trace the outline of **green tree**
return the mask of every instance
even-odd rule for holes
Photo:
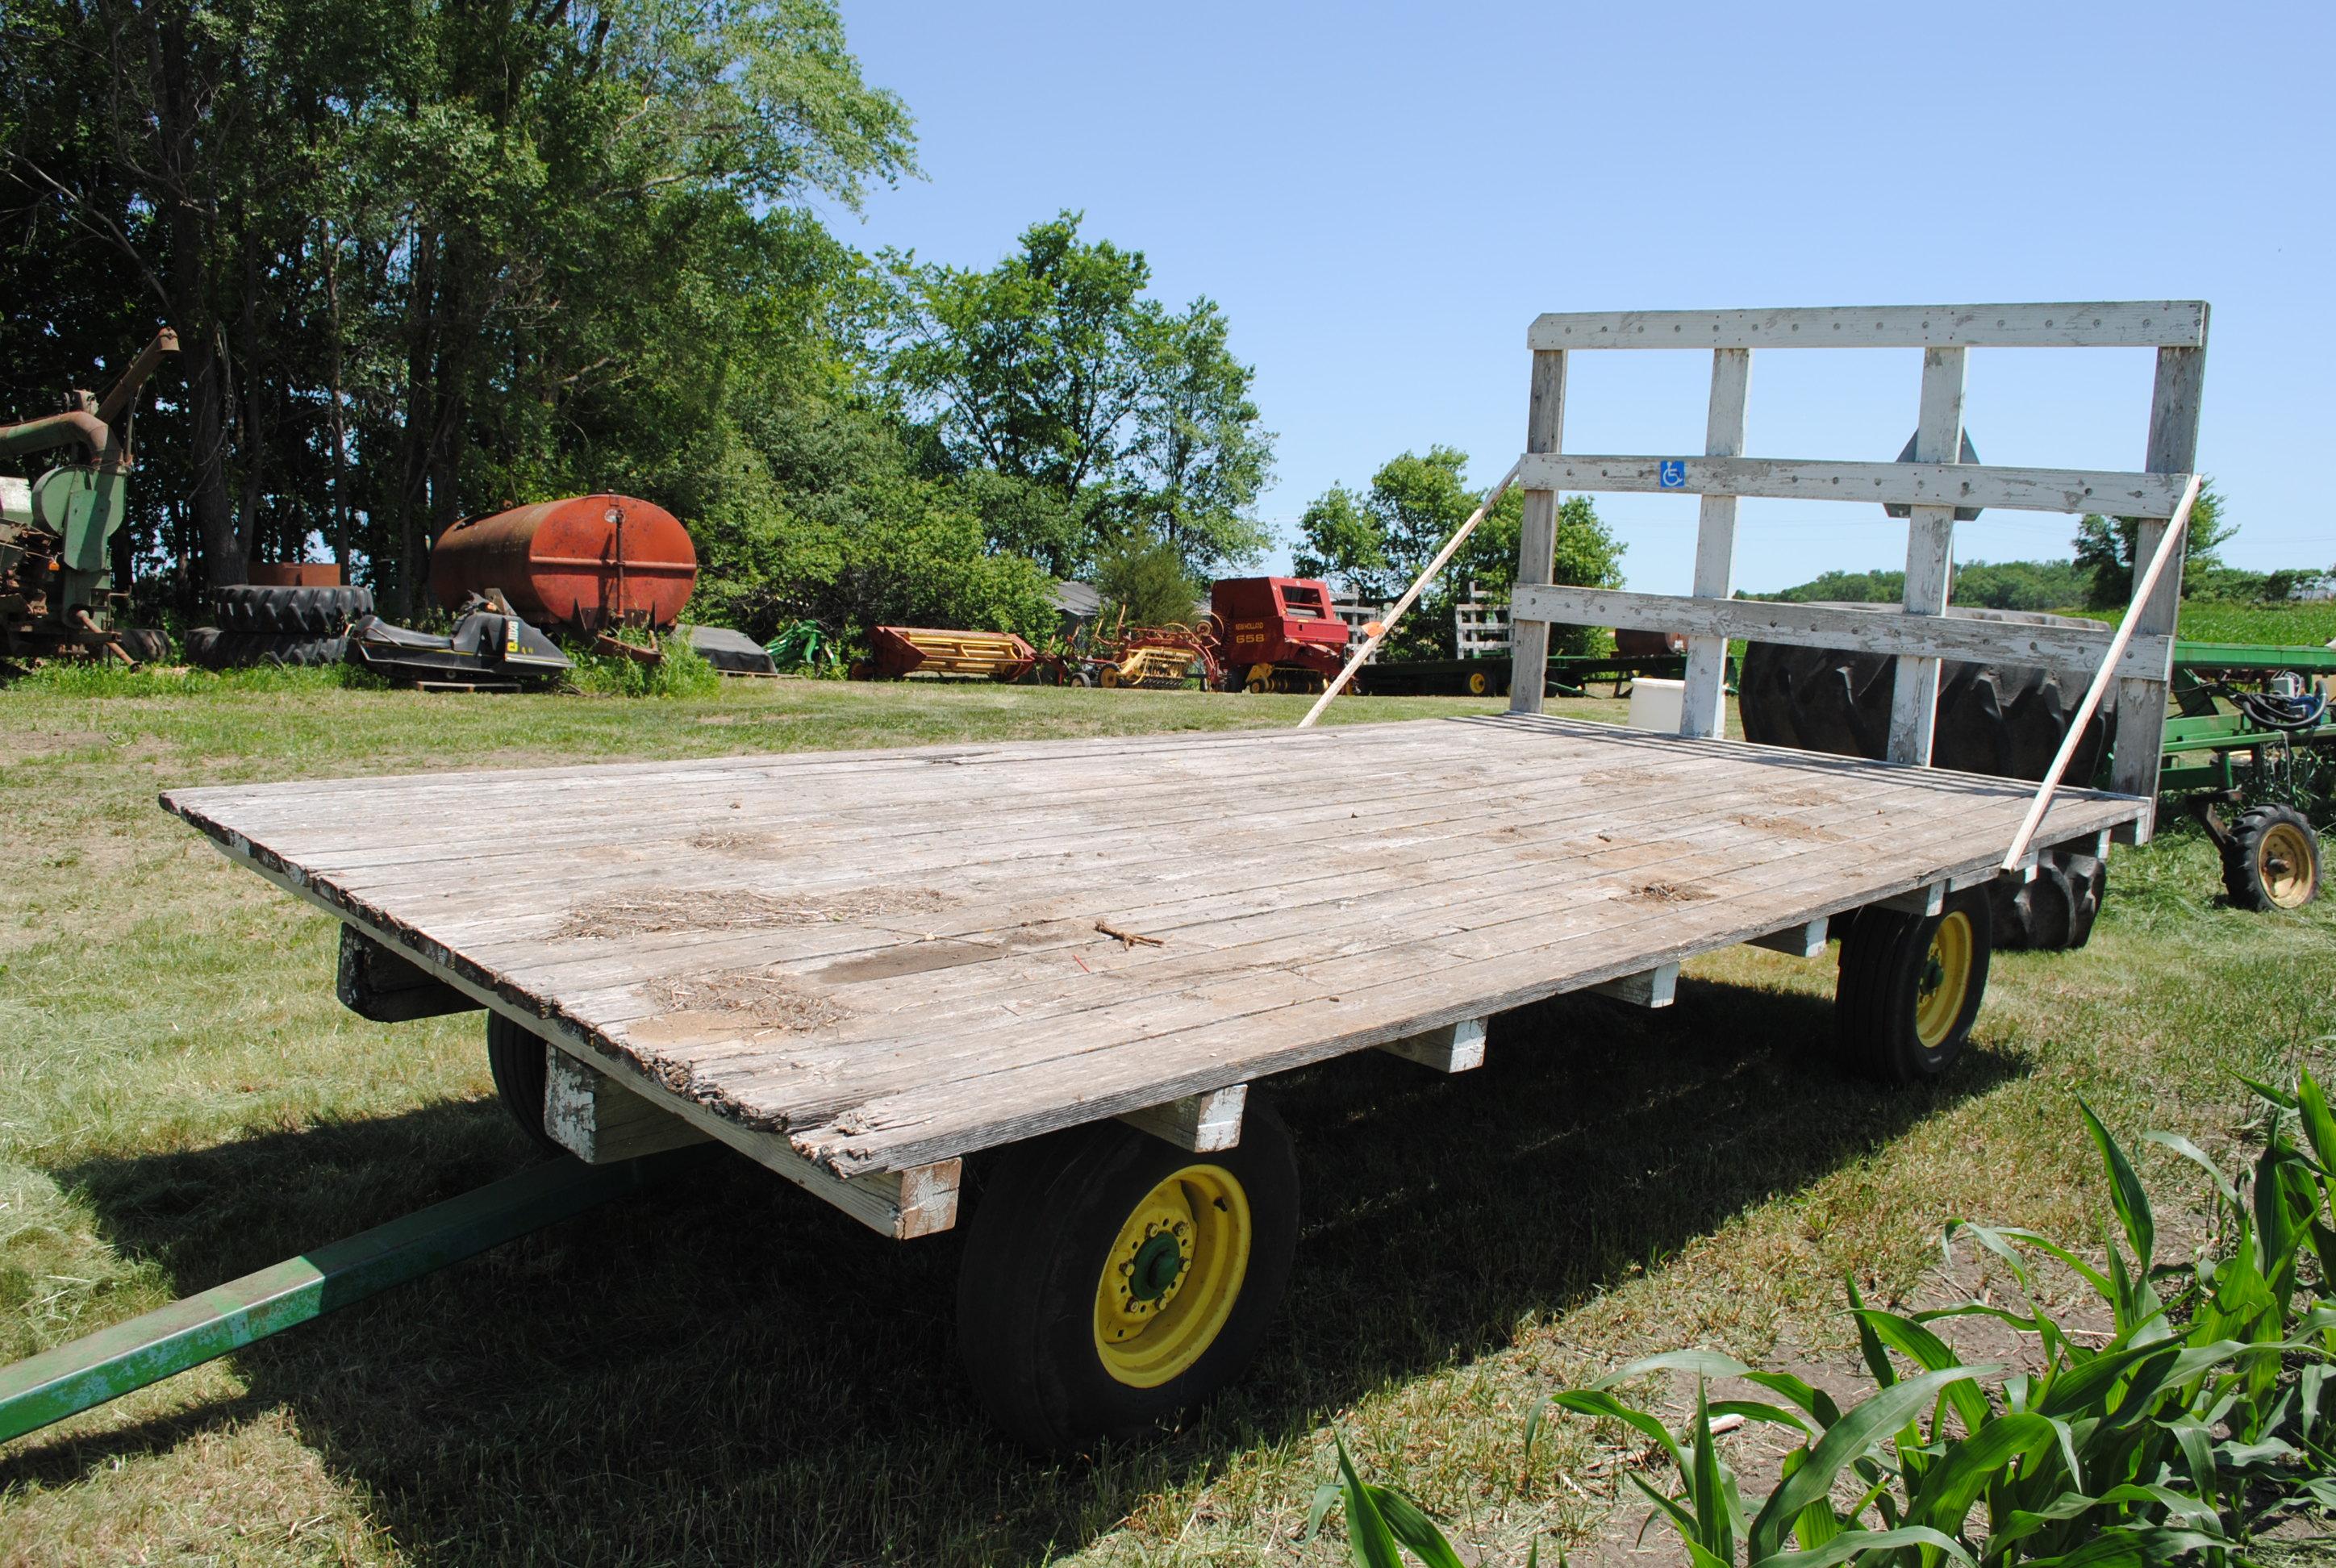
[[[1137,531],[1111,541],[1097,557],[1095,581],[1105,600],[1105,619],[1134,626],[1157,626],[1192,621],[1200,589],[1184,570],[1182,554],[1174,541]]]
[[[2133,559],[2140,520],[2087,514],[2080,519],[2074,544],[2077,563],[2090,576],[2092,605],[2106,608],[2130,601],[2133,579]],[[2238,532],[2238,525],[2223,521],[2221,498],[2210,481],[2203,483],[2187,524],[2183,566],[2186,576],[2222,566],[2220,548]]]
[[[1411,584],[1479,504],[1481,494],[1465,486],[1465,453],[1438,444],[1421,455],[1407,452],[1381,465],[1364,493],[1336,485],[1311,503],[1302,520],[1296,563],[1301,574],[1324,576],[1365,600],[1392,598]],[[1490,511],[1397,629],[1389,651],[1399,657],[1447,657],[1455,648],[1453,609],[1471,585],[1497,599],[1514,585],[1522,522],[1523,493],[1513,490]],[[1573,495],[1559,506],[1552,580],[1577,586],[1620,588],[1623,546],[1606,527],[1588,495]],[[1596,628],[1556,628],[1552,633],[1552,652],[1589,652],[1601,640]]]
[[[1248,514],[1270,472],[1271,442],[1248,394],[1255,373],[1231,355],[1222,311],[1204,297],[1175,314],[1145,295],[1151,277],[1143,253],[1080,238],[1081,215],[1068,212],[1024,230],[1018,251],[988,271],[919,264],[910,254],[888,257],[893,296],[879,353],[885,385],[906,418],[929,429],[952,472],[987,471],[1051,492],[1068,528],[1049,527],[1037,541],[1042,563],[1064,577],[1086,569],[1105,540],[1138,523],[1175,545],[1188,572],[1255,560],[1268,537]]]

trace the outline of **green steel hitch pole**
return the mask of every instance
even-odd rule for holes
[[[29,1358],[0,1370],[0,1443],[10,1440],[299,1324],[605,1203],[653,1186],[705,1154],[692,1147],[594,1167],[564,1156]]]

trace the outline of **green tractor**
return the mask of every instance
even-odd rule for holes
[[[86,658],[136,663],[161,659],[168,653],[168,640],[161,631],[117,627],[116,618],[127,607],[126,584],[116,586],[110,567],[111,541],[123,521],[127,476],[132,467],[131,435],[137,394],[165,355],[178,351],[176,333],[165,327],[138,355],[102,398],[75,389],[60,413],[0,427],[0,457],[14,457],[79,444],[83,460],[54,466],[29,480],[0,474],[0,662],[45,658]]]

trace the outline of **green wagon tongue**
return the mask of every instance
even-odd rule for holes
[[[0,1369],[0,1442],[6,1441],[389,1288],[443,1268],[600,1203],[646,1189],[676,1173],[704,1152],[693,1147],[595,1167],[567,1158],[539,1166],[27,1359]]]

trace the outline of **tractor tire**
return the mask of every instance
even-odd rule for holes
[[[1841,939],[1835,1017],[1835,1053],[1844,1068],[1889,1083],[1906,1085],[1937,1079],[1951,1068],[1962,1053],[1984,993],[1992,948],[1990,890],[1976,887],[1950,896],[1939,916],[1920,916],[1873,906],[1861,911]]]
[[[1101,1121],[1012,1146],[991,1174],[968,1231],[959,1288],[959,1348],[972,1385],[1000,1429],[1034,1449],[1057,1452],[1105,1437],[1134,1437],[1218,1391],[1249,1362],[1276,1312],[1290,1275],[1299,1222],[1299,1179],[1288,1130],[1270,1107],[1251,1100],[1236,1148],[1195,1155],[1117,1121]]]
[[[540,1148],[557,1155],[568,1152],[550,1136],[545,1126],[545,1103],[549,1076],[546,1041],[501,1014],[490,1010],[486,1023],[486,1042],[491,1071],[499,1100],[522,1132]]]
[[[352,619],[375,611],[372,591],[363,587],[325,587],[288,588],[241,585],[217,589],[214,598],[219,624],[225,630],[285,636],[329,637],[342,632]]]
[[[2072,950],[2086,946],[2098,917],[2106,880],[2104,862],[2094,855],[2059,849],[2041,852],[2035,880],[2025,881],[2005,875],[1990,884],[1994,948],[2000,950]]]
[[[348,640],[344,637],[318,637],[245,632],[202,627],[188,634],[187,647],[190,658],[202,667],[215,670],[270,665],[287,667],[320,667],[345,662]]]
[[[117,643],[136,665],[161,664],[169,658],[170,648],[169,636],[160,629],[134,628],[117,632]]]
[[[2261,803],[2242,813],[2223,846],[2224,876],[2229,901],[2236,908],[2257,911],[2298,910],[2314,901],[2320,890],[2322,862],[2318,836],[2306,816],[2290,806]]]
[[[1885,755],[1897,661],[1888,655],[1756,642],[1748,644],[1739,674],[1739,709],[1746,740],[1880,761]],[[1952,661],[1942,662],[1932,760],[1940,768],[2039,782],[2050,766],[2091,677],[2088,670]],[[2090,932],[2106,878],[2098,860],[2056,853],[2045,855],[2039,882],[2000,884],[1993,898],[2002,947],[2044,950],[2081,947]],[[2106,708],[2091,720],[2067,776],[2076,783],[2091,778],[2114,735],[2114,713]],[[2038,625],[2088,624],[2039,613],[1956,607],[1948,613],[1958,618]],[[1874,609],[1871,605],[1841,604],[1826,608]]]
[[[1895,670],[1893,655],[1752,642],[1740,669],[1739,705],[1747,740],[1880,761],[1885,754]],[[1948,661],[1942,664],[1932,761],[1940,768],[2039,782],[2048,770],[2090,679],[2090,670]],[[2096,715],[2068,773],[2071,782],[2090,778],[2113,735],[2114,715]],[[1957,618],[2038,625],[2092,624],[2039,613],[1956,608],[1948,612]],[[1874,606],[1846,604],[1825,608],[1874,609]]]

